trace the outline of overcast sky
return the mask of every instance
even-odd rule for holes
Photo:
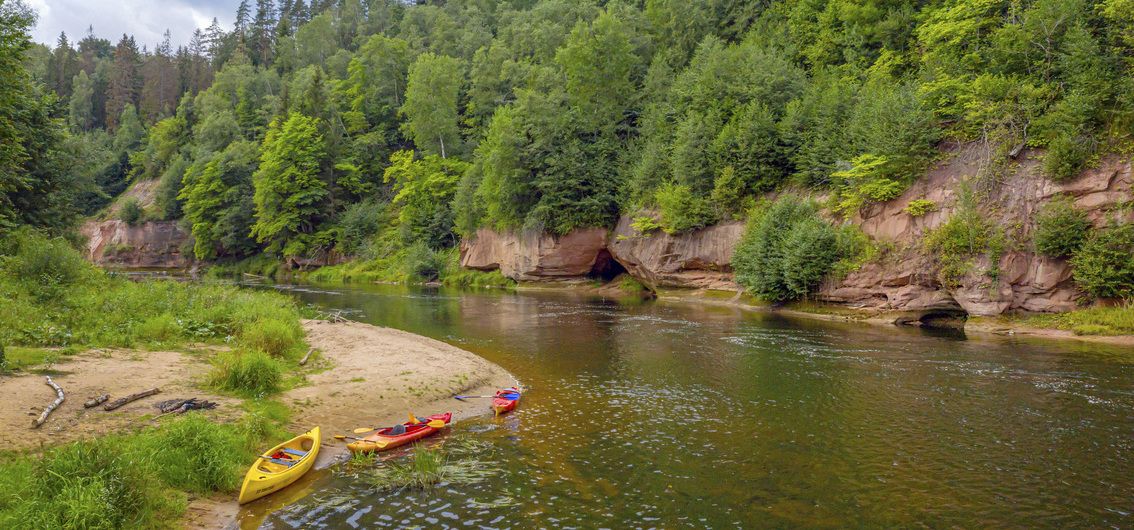
[[[215,16],[226,29],[230,31],[238,0],[23,0],[38,12],[39,17],[32,35],[34,40],[54,47],[60,32],[65,31],[72,44],[85,36],[88,26],[92,26],[95,34],[116,43],[123,33],[134,35],[139,46],[146,45],[150,50],[161,41],[163,32],[168,28],[171,32],[174,47],[188,43],[194,29],[207,27]]]

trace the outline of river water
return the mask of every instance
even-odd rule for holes
[[[379,492],[357,473],[327,472],[294,501],[266,516],[263,528],[586,528],[943,527],[1133,527],[1134,519],[1134,351],[1128,348],[1071,342],[981,337],[890,327],[830,323],[700,304],[664,301],[630,304],[560,292],[476,293],[390,286],[282,288],[319,308],[344,310],[351,319],[427,335],[465,348],[503,366],[531,388],[514,414],[466,421],[430,443],[471,437],[484,445],[480,464],[494,472],[478,483],[450,483],[423,491]]]

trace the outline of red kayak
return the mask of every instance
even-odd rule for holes
[[[498,390],[495,395],[492,402],[492,408],[498,416],[499,415],[514,410],[520,400],[521,394],[519,388],[515,387],[506,389]]]
[[[379,430],[361,439],[346,445],[352,453],[367,453],[388,450],[411,443],[436,433],[440,430],[427,424],[434,420],[442,420],[447,426],[451,420],[451,413],[447,412],[443,414],[437,414],[422,418],[417,422],[407,422],[400,425]]]

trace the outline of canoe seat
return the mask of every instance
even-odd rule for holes
[[[290,467],[299,461],[286,460],[271,458],[273,459],[268,459],[270,462],[288,467]]]
[[[281,450],[287,454],[299,457],[301,458],[307,454],[307,452],[299,450],[285,448]]]

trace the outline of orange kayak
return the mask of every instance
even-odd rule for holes
[[[451,420],[451,412],[442,414],[437,414],[419,419],[419,423],[407,422],[398,426],[381,429],[359,440],[346,445],[352,453],[368,453],[388,450],[414,442],[438,432],[438,428],[430,427],[427,423],[434,420],[441,420],[447,425]]]
[[[507,389],[498,390],[492,402],[492,408],[498,416],[499,415],[514,410],[518,403],[521,395],[518,387],[512,387]]]

